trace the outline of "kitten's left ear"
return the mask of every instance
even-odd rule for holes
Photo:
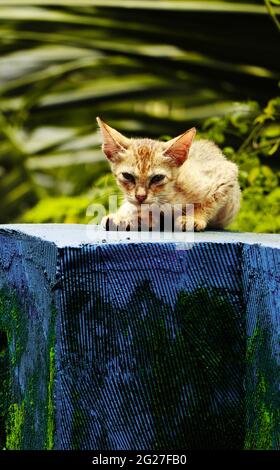
[[[176,165],[180,166],[184,163],[188,156],[189,151],[195,136],[196,132],[196,128],[191,128],[184,133],[173,139],[169,141],[164,144],[165,148],[164,155],[171,157],[174,161]]]
[[[102,149],[104,153],[110,161],[114,162],[118,160],[118,156],[119,152],[128,147],[129,143],[129,139],[124,136],[119,132],[104,122],[98,117],[96,119],[100,128],[103,140]]]

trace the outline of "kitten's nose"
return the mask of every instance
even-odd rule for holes
[[[139,203],[143,203],[144,201],[147,197],[147,195],[137,195],[135,196],[137,200]]]

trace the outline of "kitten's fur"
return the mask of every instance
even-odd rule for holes
[[[146,138],[140,139],[129,139],[97,118],[103,138],[103,151],[109,161],[117,182],[124,194],[125,201],[116,213],[105,217],[102,223],[110,222],[125,229],[137,229],[139,221],[138,216],[141,203],[161,205],[167,203],[172,205],[179,204],[194,204],[194,228],[198,231],[204,230],[207,226],[215,228],[223,228],[229,224],[239,210],[241,193],[238,182],[238,168],[235,164],[227,160],[220,149],[212,142],[205,139],[194,141],[196,130],[193,128],[167,142],[163,142]],[[183,215],[178,217],[175,222],[178,229],[185,230],[187,225],[187,216]]]

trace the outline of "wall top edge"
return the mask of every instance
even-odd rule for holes
[[[57,247],[61,248],[66,247],[78,247],[82,245],[89,244],[124,243],[177,243],[189,243],[193,244],[202,243],[230,243],[257,244],[280,249],[280,234],[272,234],[246,233],[224,231],[209,231],[198,233],[178,233],[140,232],[107,232],[99,226],[94,225],[72,224],[8,224],[4,225],[0,225],[0,233],[23,239],[27,236],[35,237],[45,241],[55,243]]]

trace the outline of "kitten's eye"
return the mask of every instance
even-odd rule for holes
[[[123,174],[122,172],[122,176],[128,181],[132,183],[135,183],[135,178],[132,174],[124,172]]]
[[[150,181],[151,184],[156,184],[162,181],[165,177],[165,175],[156,175],[152,177]]]

